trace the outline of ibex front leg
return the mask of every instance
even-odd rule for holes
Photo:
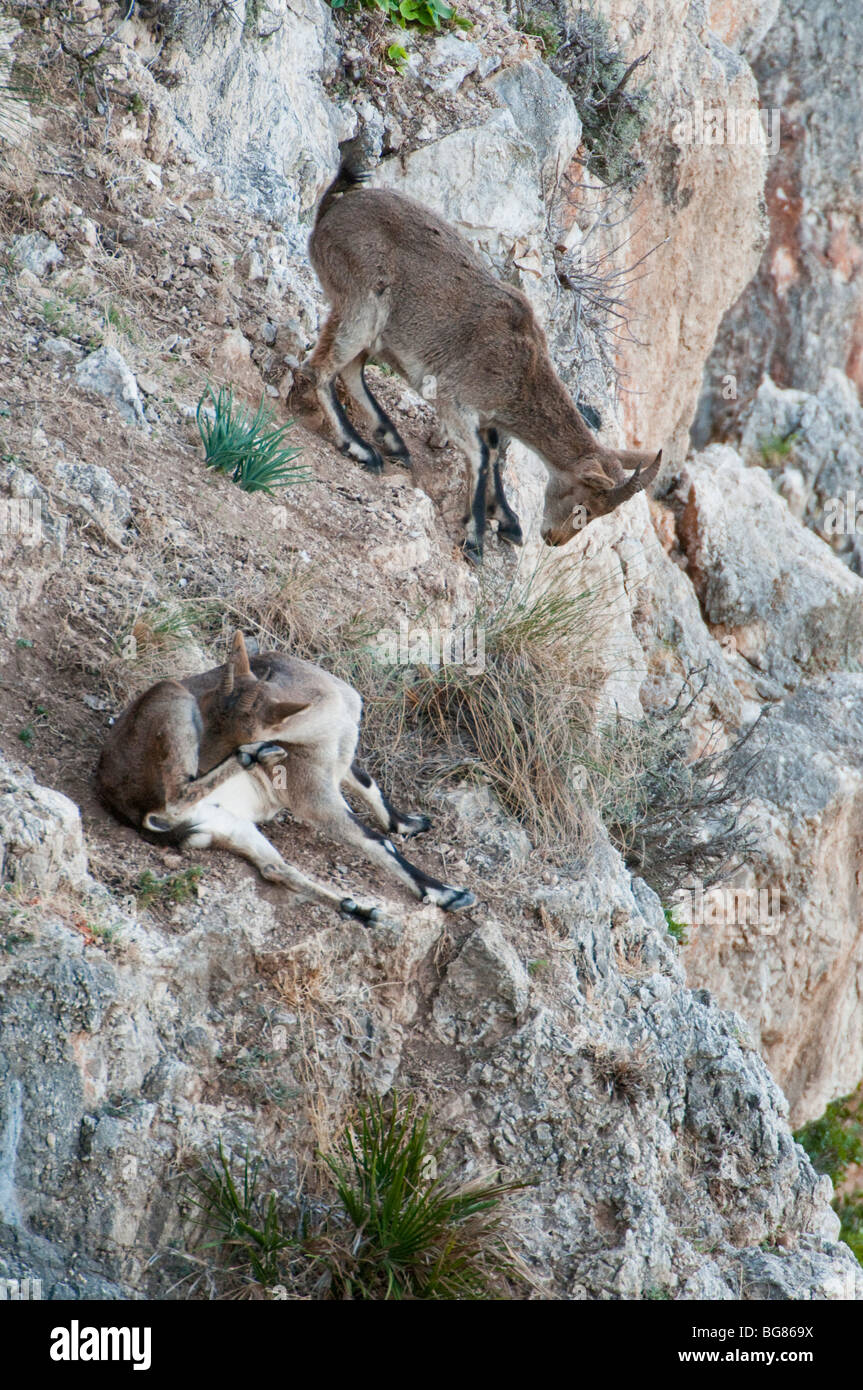
[[[510,506],[506,497],[503,483],[502,472],[505,461],[506,450],[509,440],[495,428],[489,428],[483,432],[490,451],[493,475],[493,499],[487,509],[489,515],[498,520],[498,535],[500,539],[519,546],[523,544],[523,533],[518,517]]]
[[[486,519],[487,492],[490,466],[490,448],[483,432],[479,428],[475,414],[447,401],[441,405],[440,412],[447,433],[453,443],[460,447],[466,458],[468,467],[468,489],[467,510],[463,519],[465,527],[464,554],[470,563],[478,564],[482,562]]]

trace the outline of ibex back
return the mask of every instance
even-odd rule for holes
[[[97,788],[104,803],[120,817],[151,836],[190,848],[224,847],[252,861],[266,880],[291,888],[300,901],[321,902],[366,921],[379,913],[313,880],[288,864],[256,827],[284,810],[339,842],[359,850],[423,900],[450,911],[473,905],[473,894],[440,882],[405,860],[387,834],[411,836],[429,828],[428,817],[396,812],[371,777],[354,762],[362,707],[361,697],[351,686],[310,663],[275,653],[256,655],[250,664],[242,634],[236,633],[230,662],[201,675],[160,682],[143,693],[121,714],[108,737],[97,767]],[[365,804],[384,833],[368,828],[355,816],[341,794],[343,784]]]
[[[312,355],[299,374],[295,399],[301,410],[303,394],[312,388],[341,450],[375,473],[382,469],[382,454],[410,465],[408,448],[369,388],[363,368],[371,354],[393,367],[419,392],[433,384],[437,411],[447,435],[464,452],[470,468],[465,550],[470,560],[481,560],[487,515],[497,516],[499,537],[520,545],[523,531],[504,494],[500,463],[509,437],[515,437],[539,454],[549,473],[541,534],[548,545],[563,545],[590,520],[611,511],[655,480],[662,456],[607,448],[595,439],[553,368],[543,332],[525,295],[497,279],[457,231],[418,203],[390,190],[362,187],[363,176],[344,165],[321,201],[309,245],[310,259],[331,302],[331,311]],[[369,444],[353,429],[335,392],[338,377],[371,425],[375,444]]]

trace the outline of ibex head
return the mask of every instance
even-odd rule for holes
[[[605,450],[581,460],[571,473],[552,472],[546,491],[541,533],[546,545],[563,546],[594,519],[611,512],[638,492],[650,486],[658,474],[662,459],[662,450],[656,454]]]
[[[220,686],[210,694],[202,711],[204,718],[204,730],[201,742],[200,766],[220,761],[242,745],[275,740],[284,721],[305,708],[305,704],[286,700],[283,693],[267,679],[266,671],[259,677],[252,671],[242,632],[237,631],[233,639],[231,655],[223,670]]]

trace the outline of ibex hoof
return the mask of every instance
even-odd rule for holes
[[[275,761],[284,760],[286,751],[282,745],[276,742],[270,742],[261,745],[257,751],[256,761],[264,765]]]
[[[374,474],[380,474],[383,470],[384,465],[383,458],[378,451],[360,441],[349,440],[340,446],[340,452],[354,459],[366,470]]]
[[[416,813],[404,817],[393,829],[408,838],[416,836],[429,830],[432,824],[431,820],[427,815]]]
[[[522,546],[524,538],[521,526],[517,519],[510,522],[499,523],[497,533],[499,540],[515,546]]]
[[[483,551],[482,547],[473,541],[468,540],[463,543],[463,553],[465,558],[470,565],[474,567],[481,566],[483,558]]]
[[[359,905],[351,898],[345,898],[340,903],[339,910],[342,915],[362,921],[373,923],[378,921],[382,915],[378,907],[364,908]]]
[[[453,887],[445,890],[437,900],[437,906],[446,911],[454,912],[474,906],[476,902],[476,896],[470,891]]]

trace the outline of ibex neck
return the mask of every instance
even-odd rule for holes
[[[527,404],[522,417],[512,431],[520,439],[541,456],[550,468],[562,472],[569,472],[579,459],[589,454],[600,452],[602,447],[591,432],[563,384],[553,371],[549,370],[532,400]]]

